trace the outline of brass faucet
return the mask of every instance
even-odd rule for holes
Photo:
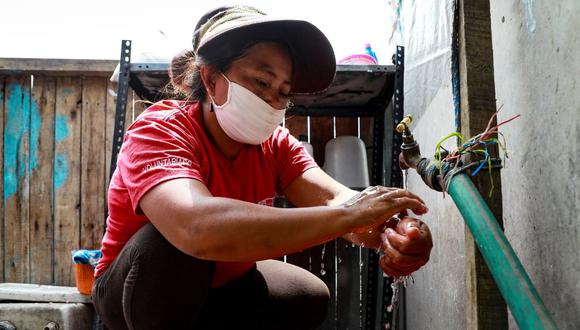
[[[410,131],[409,126],[413,121],[412,115],[406,115],[396,127],[396,131],[402,135],[403,141],[401,148],[402,152],[399,156],[399,164],[401,169],[405,169],[412,168],[416,169],[418,164],[422,159],[419,146]]]

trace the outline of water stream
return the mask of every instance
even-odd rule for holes
[[[396,276],[392,278],[391,287],[392,291],[391,304],[386,306],[387,312],[392,313],[398,306],[402,289],[403,285],[406,288],[409,283],[414,283],[414,280],[411,274],[407,276],[399,276],[401,277]],[[403,178],[403,189],[408,190],[408,170],[403,170],[402,172]],[[391,329],[391,323],[385,323],[384,326],[385,329]]]

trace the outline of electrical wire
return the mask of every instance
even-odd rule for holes
[[[482,158],[476,168],[471,174],[472,177],[476,175],[487,165],[490,182],[490,186],[489,197],[491,198],[494,189],[494,185],[492,173],[492,158],[489,151],[489,146],[497,144],[504,155],[504,162],[508,155],[505,136],[497,129],[502,126],[520,117],[519,114],[497,124],[492,126],[493,121],[497,116],[498,112],[502,109],[503,104],[491,116],[485,129],[483,132],[467,140],[460,132],[453,132],[443,137],[437,144],[435,148],[435,161],[438,165],[439,173],[443,175],[443,164],[448,164],[451,168],[456,168],[462,157],[468,154],[479,155],[477,158]],[[456,136],[462,145],[448,152],[442,145],[446,141]],[[496,133],[502,140],[492,136]],[[445,151],[446,156],[443,158],[442,150]],[[463,168],[471,167],[470,165]]]

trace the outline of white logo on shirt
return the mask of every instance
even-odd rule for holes
[[[154,168],[163,167],[171,167],[177,165],[185,165],[190,166],[192,165],[192,161],[187,159],[176,157],[166,157],[168,158],[159,159],[154,161],[147,164],[143,167],[143,172],[146,172]]]

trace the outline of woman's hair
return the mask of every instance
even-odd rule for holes
[[[170,84],[168,91],[173,98],[187,100],[204,100],[206,96],[206,90],[201,79],[200,68],[201,65],[208,65],[221,72],[225,72],[233,61],[244,56],[246,52],[256,42],[249,42],[243,45],[229,45],[226,47],[218,47],[204,56],[198,54],[197,57],[192,50],[183,50],[172,58],[169,70]]]
[[[246,55],[249,48],[260,42],[272,42],[282,45],[287,51],[291,58],[293,58],[293,52],[288,42],[278,38],[263,36],[265,35],[249,37],[246,35],[242,38],[231,40],[227,42],[215,43],[211,47],[207,47],[202,54],[197,54],[192,50],[184,50],[174,56],[171,62],[169,70],[170,82],[166,89],[166,94],[172,98],[190,101],[197,100],[205,100],[206,96],[206,90],[204,87],[200,72],[201,65],[208,65],[221,72],[225,72],[234,61]],[[192,42],[194,49],[198,46],[201,37],[200,35],[203,25],[205,24],[217,14],[226,10],[231,7],[219,7],[207,13],[199,19],[195,27]]]
[[[184,50],[174,56],[171,62],[169,70],[170,83],[167,90],[170,97],[177,99],[190,101],[197,100],[205,100],[206,95],[206,91],[201,78],[200,65],[208,65],[221,72],[225,72],[234,61],[245,56],[248,50],[257,43],[264,42],[272,42],[280,45],[285,48],[292,59],[292,51],[287,42],[282,40],[262,39],[258,37],[256,40],[241,40],[230,42],[226,44],[214,45],[209,49],[205,51],[203,55],[199,54],[196,55],[192,50]]]

